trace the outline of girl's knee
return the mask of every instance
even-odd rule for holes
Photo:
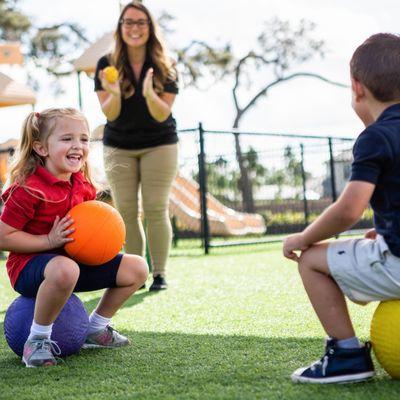
[[[137,267],[137,271],[138,281],[139,281],[141,285],[147,280],[149,273],[149,268],[147,263],[146,260],[141,257],[140,258],[140,262],[138,262]]]
[[[118,272],[117,277],[117,286],[130,286],[135,284],[142,285],[146,280],[148,276],[149,272],[148,264],[145,259],[137,255],[125,254],[122,259]]]
[[[70,289],[70,288],[75,286],[77,281],[79,277],[80,271],[79,267],[76,262],[71,259],[63,256],[59,256],[52,259],[47,265],[45,271],[45,278],[55,284],[59,289],[64,290]]]

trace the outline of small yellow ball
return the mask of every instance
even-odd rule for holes
[[[112,84],[116,83],[118,81],[119,75],[117,69],[113,66],[109,66],[104,69],[104,75],[107,81]]]
[[[371,340],[376,357],[381,365],[392,378],[396,379],[400,379],[400,300],[395,300],[391,301],[386,301],[379,304],[374,313],[371,323]]]

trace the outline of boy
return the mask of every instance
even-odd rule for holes
[[[321,216],[301,233],[288,236],[283,243],[283,256],[298,262],[299,270],[305,288],[315,311],[328,336],[325,354],[321,359],[307,367],[296,370],[292,375],[293,382],[328,383],[339,383],[364,380],[374,376],[374,367],[370,356],[371,348],[369,343],[362,345],[356,337],[347,308],[344,295],[360,305],[372,301],[400,299],[400,36],[380,33],[372,36],[356,49],[350,63],[352,98],[352,107],[367,128],[358,136],[353,149],[354,158],[350,179],[339,199],[324,211]],[[350,228],[362,215],[370,201],[374,214],[374,229],[368,232],[363,239],[354,239],[324,243],[320,242]],[[302,251],[299,257],[295,251]]]

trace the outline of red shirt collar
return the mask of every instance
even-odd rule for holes
[[[34,173],[37,176],[43,180],[47,183],[51,185],[54,185],[58,183],[70,183],[68,184],[75,182],[84,182],[85,180],[84,176],[83,176],[82,172],[72,173],[71,180],[71,182],[66,181],[58,179],[45,168],[39,165],[38,165]]]

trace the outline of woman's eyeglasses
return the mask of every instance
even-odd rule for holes
[[[118,22],[125,28],[131,28],[136,25],[137,27],[142,29],[148,26],[149,24],[149,20],[145,19],[134,20],[132,19],[126,18],[128,19],[123,18]]]

